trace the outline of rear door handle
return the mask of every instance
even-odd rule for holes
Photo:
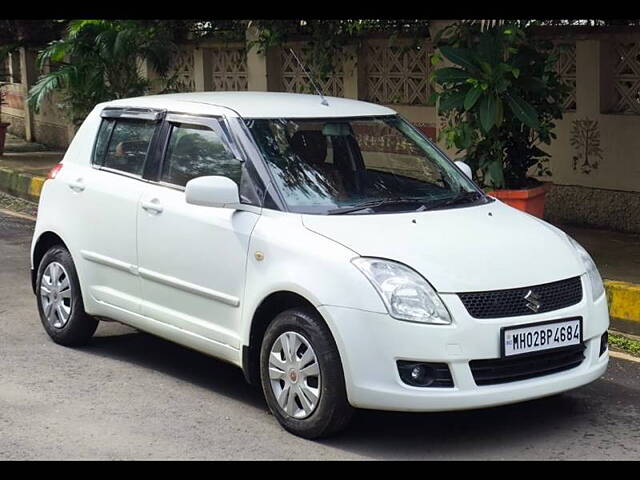
[[[153,199],[153,200],[146,202],[148,201],[142,201],[141,204],[142,208],[146,211],[150,213],[157,214],[159,214],[163,212],[163,207],[162,207],[157,199]]]
[[[86,188],[83,182],[83,178],[79,178],[74,181],[69,182],[68,187],[72,190],[76,192],[82,192]]]

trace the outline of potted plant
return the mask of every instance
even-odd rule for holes
[[[6,96],[4,89],[4,83],[0,83],[0,155],[4,154],[4,148],[6,136],[7,129],[10,123],[6,123],[2,122],[2,115],[1,117],[2,109],[2,105],[5,104]]]
[[[478,175],[479,182],[494,196],[517,208],[542,218],[546,184],[528,175],[531,168],[535,167],[537,176],[550,175],[547,165],[549,155],[540,148],[539,144],[549,144],[554,137],[554,121],[562,117],[564,100],[570,89],[560,79],[555,70],[556,58],[549,53],[552,46],[550,42],[528,38],[526,29],[515,22],[492,26],[484,30],[479,24],[459,22],[444,29],[434,40],[438,49],[432,60],[436,65],[445,58],[454,65],[434,69],[432,81],[437,87],[436,99],[439,114],[444,121],[438,138],[449,148],[454,148]]]

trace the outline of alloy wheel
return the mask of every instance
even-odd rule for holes
[[[72,301],[71,289],[69,276],[65,268],[59,262],[51,262],[46,268],[43,273],[40,288],[40,296],[43,312],[49,323],[55,328],[61,329],[66,325],[71,315]]]

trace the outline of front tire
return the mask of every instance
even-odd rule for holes
[[[71,256],[67,249],[61,246],[54,246],[45,253],[38,267],[36,290],[38,309],[41,321],[45,330],[54,342],[66,346],[79,346],[87,343],[94,333],[99,321],[85,313],[78,276]]]
[[[268,406],[275,417],[286,430],[298,436],[310,439],[330,436],[345,428],[352,417],[353,409],[348,403],[342,366],[337,348],[328,328],[316,312],[295,308],[278,314],[267,328],[262,342],[260,360],[261,384]]]

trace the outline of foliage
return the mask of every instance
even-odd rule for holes
[[[56,90],[64,91],[63,106],[74,123],[80,123],[96,104],[108,100],[143,95],[149,87],[149,81],[142,76],[140,69],[140,59],[147,59],[160,74],[167,73],[175,47],[172,31],[151,21],[117,20],[75,20],[70,22],[63,38],[50,42],[46,48],[39,53],[37,62],[40,69],[49,68],[49,73],[42,74],[29,93],[29,105],[37,111],[49,94]]]
[[[549,26],[570,26],[593,27],[622,26],[636,26],[640,25],[640,20],[636,19],[585,19],[581,20],[571,19],[551,19],[549,20],[542,20],[538,22],[542,25]]]
[[[230,20],[201,20],[184,20],[180,21],[174,20],[170,27],[175,28],[182,29],[190,39],[195,41],[207,39],[211,39],[227,41],[244,41],[246,37],[246,31],[249,20],[234,19]]]
[[[637,356],[640,356],[640,341],[624,336],[620,335],[616,335],[609,333],[608,340],[611,345]]]
[[[436,65],[446,58],[455,66],[436,68],[431,77],[437,88],[436,99],[445,125],[441,132],[441,138],[449,148],[458,148],[458,153],[465,152],[463,158],[480,176],[484,185],[493,188],[524,188],[535,181],[527,178],[528,169],[536,164],[539,174],[549,173],[544,163],[548,154],[539,148],[539,144],[549,144],[554,137],[554,121],[562,117],[562,106],[569,89],[555,72],[556,56],[549,53],[553,45],[547,41],[530,39],[527,34],[527,28],[518,22],[506,22],[481,29],[480,24],[459,22],[446,28],[433,40],[439,50],[431,60]]]

